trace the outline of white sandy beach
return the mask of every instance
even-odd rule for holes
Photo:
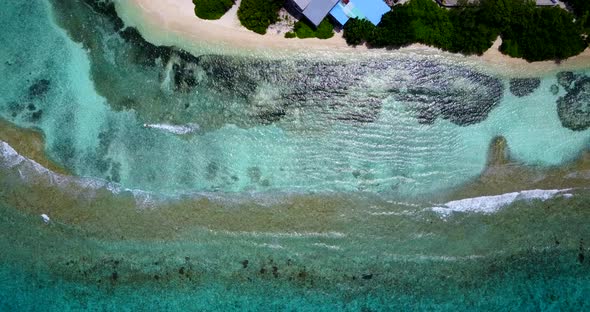
[[[241,26],[237,18],[238,3],[218,21],[208,21],[197,18],[194,13],[194,6],[191,0],[121,0],[117,5],[117,11],[126,24],[137,28],[147,40],[155,44],[176,46],[197,54],[208,53],[247,54],[278,57],[295,55],[317,59],[325,57],[332,58],[340,56],[346,57],[353,53],[369,57],[376,56],[384,57],[403,54],[439,55],[473,63],[498,73],[519,76],[529,76],[565,70],[570,70],[590,66],[590,48],[577,56],[559,63],[551,61],[530,63],[524,60],[509,57],[500,53],[498,49],[501,43],[500,38],[483,56],[464,56],[450,53],[419,44],[415,44],[398,50],[368,49],[364,46],[352,47],[347,45],[340,33],[327,40],[313,39],[284,39],[284,32],[273,31],[261,36]]]

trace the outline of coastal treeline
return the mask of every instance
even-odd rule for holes
[[[588,18],[589,18],[588,14],[590,14],[590,1],[586,0],[563,0],[563,3],[564,2],[572,8],[574,13],[579,18],[584,18],[584,22],[588,23]]]
[[[559,7],[536,7],[534,1],[524,0],[482,0],[476,5],[467,5],[451,10],[438,6],[433,0],[412,0],[402,5],[394,6],[390,12],[384,14],[379,25],[375,26],[365,20],[353,19],[344,26],[344,37],[350,45],[357,45],[365,42],[372,47],[400,47],[415,43],[421,43],[437,47],[448,51],[469,54],[481,54],[491,47],[496,37],[501,36],[502,40],[501,51],[508,55],[532,61],[564,59],[580,53],[589,45],[584,38],[585,24],[588,14],[585,3],[580,5],[582,16],[575,16]],[[577,1],[587,3],[586,0],[567,0],[573,3]]]
[[[301,20],[295,23],[293,27],[293,31],[285,33],[285,38],[294,38],[296,37],[302,39],[308,38],[312,38],[327,39],[333,37],[334,33],[334,27],[331,23],[327,17],[316,27],[311,24],[305,20]]]
[[[193,0],[195,7],[195,13],[199,18],[211,20],[219,19],[235,4],[235,0]]]
[[[590,34],[590,0],[563,0],[573,11],[576,16],[578,25],[579,23],[583,29],[585,34]]]
[[[248,29],[260,34],[265,34],[268,26],[278,21],[279,16],[278,12],[283,7],[285,0],[242,0],[239,8],[237,14],[241,24]]]

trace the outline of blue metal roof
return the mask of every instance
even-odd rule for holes
[[[293,0],[296,5],[300,8],[298,9],[304,10],[309,4],[311,0]]]
[[[380,22],[382,15],[390,11],[392,9],[382,0],[349,0],[347,5],[340,1],[330,12],[331,15],[342,25],[343,25],[347,22],[349,18],[367,19],[376,26]]]
[[[368,0],[352,1],[350,2],[354,2],[355,6],[359,11],[363,13],[365,18],[370,21],[376,26],[381,20],[382,15],[390,11],[392,9],[382,0]]]
[[[344,12],[344,8],[340,2],[330,11],[331,15],[342,25],[346,24],[350,17]]]
[[[337,4],[338,0],[312,0],[303,11],[303,13],[309,21],[313,23],[317,27],[335,5]]]

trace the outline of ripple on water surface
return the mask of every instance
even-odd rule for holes
[[[25,28],[12,19],[2,19],[12,31],[2,33],[2,40],[9,43],[3,51],[7,60],[0,69],[9,74],[18,66],[20,75],[7,74],[0,111],[3,117],[22,126],[40,128],[45,135],[49,156],[77,175],[105,179],[129,188],[171,194],[199,191],[246,192],[258,191],[304,192],[361,191],[393,196],[413,196],[452,188],[477,177],[484,168],[488,144],[496,135],[507,138],[511,154],[524,164],[557,165],[574,158],[584,149],[588,136],[587,131],[574,132],[562,126],[556,110],[556,99],[564,93],[551,93],[557,78],[549,76],[536,80],[508,82],[443,59],[406,59],[320,62],[299,59],[265,60],[248,57],[205,55],[195,57],[171,48],[150,46],[131,28],[123,29],[120,20],[107,7],[88,2],[70,0],[53,3],[55,20],[63,29],[52,23],[45,3],[10,3],[4,14],[19,13],[29,26]],[[40,39],[48,41],[42,48],[33,48]]]
[[[5,80],[0,86],[0,117],[18,125],[43,131],[48,155],[76,176],[58,175],[23,157],[0,141],[0,251],[0,299],[0,310],[17,311],[41,306],[44,310],[87,309],[217,310],[262,309],[334,310],[483,309],[499,310],[508,307],[588,311],[587,239],[589,234],[586,192],[577,190],[534,190],[435,203],[400,197],[436,192],[473,180],[485,169],[489,142],[499,136],[506,138],[510,159],[537,168],[525,177],[551,176],[565,188],[570,178],[584,184],[588,175],[569,163],[586,148],[588,137],[585,116],[587,73],[581,72],[509,82],[444,59],[420,57],[356,61],[275,60],[215,55],[191,56],[175,49],[150,45],[132,28],[125,29],[105,1],[79,0],[39,1],[8,1],[0,12],[0,71]],[[38,215],[47,214],[52,220],[46,225]],[[548,168],[568,162],[567,170]],[[493,167],[489,171],[525,172]],[[492,192],[482,177],[485,192]]]

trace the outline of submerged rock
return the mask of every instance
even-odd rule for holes
[[[195,71],[195,64],[185,61],[181,58],[178,57],[174,59],[175,62],[172,66],[174,85],[176,91],[184,92],[188,92],[198,84],[198,82]]]
[[[566,95],[557,99],[557,109],[559,118],[563,126],[574,131],[580,131],[588,129],[590,126],[590,77],[584,76],[575,81],[571,89],[569,89]]]
[[[124,23],[119,17],[116,11],[114,1],[108,0],[83,0],[81,1],[91,8],[96,12],[108,17],[115,25],[115,29],[119,30],[124,27]]]
[[[260,181],[262,174],[260,168],[256,167],[251,167],[249,168],[247,173],[249,177],[253,183],[257,183]]]
[[[486,167],[491,167],[503,165],[509,162],[509,150],[507,140],[503,137],[500,136],[493,139],[490,145]]]
[[[24,105],[21,103],[14,101],[10,102],[6,105],[6,110],[10,115],[11,117],[15,118],[25,109],[25,105]]]
[[[258,114],[258,118],[260,119],[260,123],[263,124],[271,124],[280,120],[284,117],[285,117],[286,113],[284,109],[280,108],[273,109],[275,110],[269,109],[268,111],[264,111]]]
[[[120,183],[121,179],[120,173],[121,169],[121,164],[118,162],[112,162],[110,171],[111,175],[109,180],[118,183]]]
[[[287,59],[271,60],[252,57],[220,55],[205,55],[195,56],[174,47],[154,45],[144,40],[139,32],[131,27],[123,27],[111,1],[83,0],[88,6],[74,0],[52,1],[59,13],[56,20],[64,20],[63,25],[75,40],[81,42],[89,51],[96,90],[117,110],[133,110],[145,120],[152,120],[160,116],[167,116],[167,121],[174,124],[196,122],[209,129],[219,128],[226,124],[248,127],[277,123],[283,121],[315,119],[319,118],[361,125],[377,121],[383,109],[383,102],[391,96],[405,103],[422,123],[431,123],[439,116],[459,125],[468,125],[484,120],[491,109],[498,103],[504,89],[499,80],[465,67],[422,59],[376,59],[364,61],[319,61],[308,59]],[[141,86],[142,92],[128,86]],[[73,15],[76,22],[70,22]]]
[[[273,123],[302,113],[317,116],[323,116],[335,120],[362,124],[376,121],[382,109],[384,100],[393,95],[395,99],[404,103],[417,112],[417,118],[424,123],[431,123],[439,116],[459,125],[468,125],[484,120],[491,109],[500,102],[504,89],[500,80],[464,67],[434,62],[424,62],[412,60],[374,60],[361,63],[347,62],[282,61],[278,60],[271,61],[215,55],[199,56],[196,73],[201,73],[198,84],[202,87],[244,102],[244,108],[264,124]]]
[[[37,80],[29,87],[28,92],[28,97],[31,98],[36,98],[40,97],[44,95],[49,91],[50,85],[50,81],[46,79],[40,79],[38,80]]]
[[[218,163],[216,162],[211,162],[207,165],[206,170],[206,179],[209,180],[214,180],[216,177],[220,168]]]
[[[527,96],[531,94],[540,86],[541,80],[537,78],[514,78],[509,81],[510,86],[509,88],[511,93],[516,96],[521,97]]]
[[[572,85],[576,80],[576,75],[572,72],[561,72],[556,75],[557,77],[558,84],[560,85],[568,91],[569,91]]]
[[[133,48],[131,56],[134,56],[133,61],[142,65],[153,66],[157,65],[157,59],[168,59],[172,53],[172,48],[164,46],[157,46],[148,42],[149,41],[144,40],[138,30],[132,27],[127,27],[118,32],[120,36]]]
[[[410,72],[412,77],[405,84],[407,88],[396,88],[391,90],[397,100],[402,102],[417,112],[419,122],[427,124],[433,123],[439,117],[447,119],[457,125],[464,126],[478,123],[486,119],[490,111],[499,104],[503,94],[503,85],[499,79],[464,68],[435,63],[431,63],[417,68]]]
[[[43,114],[43,110],[40,110],[33,112],[30,114],[30,118],[29,118],[31,122],[38,122],[41,118]]]

